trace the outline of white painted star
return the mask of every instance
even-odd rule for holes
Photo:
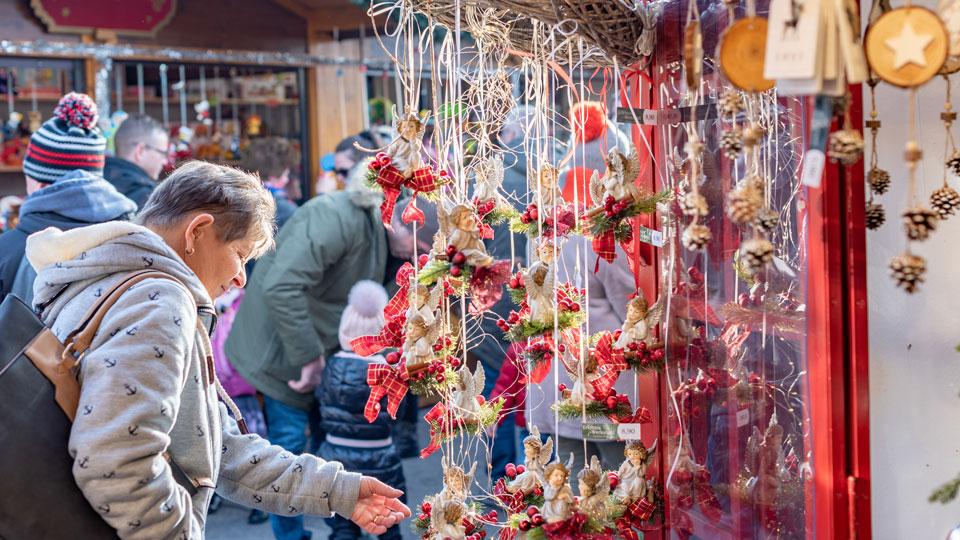
[[[925,58],[924,51],[934,39],[934,35],[924,34],[917,34],[912,27],[909,21],[906,21],[899,36],[885,40],[884,44],[895,53],[895,57],[893,69],[898,70],[909,63],[913,63],[921,67],[925,67],[927,63]]]

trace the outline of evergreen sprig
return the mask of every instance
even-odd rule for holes
[[[956,477],[940,486],[932,492],[928,499],[929,503],[939,502],[942,504],[946,504],[954,500],[960,490],[960,473]]]
[[[622,241],[627,233],[619,230],[619,225],[625,225],[628,229],[630,224],[623,224],[623,220],[629,219],[642,214],[651,214],[656,212],[658,204],[672,199],[673,195],[670,190],[666,189],[661,191],[644,196],[639,200],[633,202],[622,211],[617,213],[611,217],[607,217],[605,213],[601,212],[593,216],[590,220],[587,231],[590,236],[596,237],[608,231],[616,226],[615,235],[619,235],[617,241]]]
[[[561,420],[580,419],[585,414],[587,418],[606,418],[609,414],[614,414],[619,417],[630,415],[633,412],[627,402],[618,402],[618,406],[612,409],[608,408],[604,402],[590,400],[584,408],[578,406],[562,402],[551,406],[551,409],[555,411]]]
[[[559,310],[557,314],[556,326],[553,321],[546,323],[542,323],[530,320],[526,320],[512,326],[504,335],[507,340],[513,343],[522,342],[527,340],[531,337],[544,334],[555,330],[562,331],[568,328],[582,324],[586,318],[584,310],[575,312],[563,310]]]

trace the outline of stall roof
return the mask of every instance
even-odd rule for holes
[[[349,0],[272,0],[277,4],[296,14],[307,21],[310,29],[311,38],[321,41],[333,39],[337,34],[340,39],[356,37],[360,34],[360,28],[366,28],[368,32],[373,23],[366,9]],[[378,17],[378,24],[383,24],[383,19]]]

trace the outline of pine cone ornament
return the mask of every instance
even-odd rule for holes
[[[698,193],[689,192],[680,198],[679,202],[681,209],[685,215],[695,217],[704,217],[708,215],[709,210],[706,198]]]
[[[741,247],[740,254],[741,258],[750,274],[756,274],[765,265],[772,261],[774,252],[774,247],[772,243],[764,238],[758,237],[747,242]]]
[[[892,276],[899,286],[909,293],[916,292],[920,283],[924,282],[923,274],[926,272],[926,262],[923,258],[915,256],[910,253],[903,253],[893,257],[890,261],[889,266]]]
[[[845,115],[852,101],[850,94],[848,93],[841,96],[829,98],[833,115],[841,117]]]
[[[740,93],[734,90],[729,90],[718,100],[718,104],[721,116],[727,118],[734,119],[738,114],[744,110],[744,103]]]
[[[708,227],[696,223],[692,223],[682,232],[681,240],[685,248],[689,250],[694,251],[704,248],[708,245],[712,238],[712,234]]]
[[[866,205],[865,216],[865,221],[867,229],[875,230],[882,226],[885,221],[885,210],[882,205],[878,204],[869,203]]]
[[[851,165],[857,162],[862,156],[864,149],[864,142],[859,132],[855,130],[843,129],[832,133],[829,138],[828,149],[828,156],[832,162],[839,162],[844,165]]]
[[[939,215],[940,219],[945,220],[950,216],[955,214],[958,207],[960,207],[960,195],[953,189],[945,185],[931,194],[930,202],[932,207]]]
[[[720,145],[724,155],[732,159],[737,157],[743,150],[744,145],[743,140],[743,134],[741,130],[737,128],[724,131],[720,141]]]
[[[951,171],[955,176],[960,176],[960,151],[954,151],[950,157],[945,164]]]
[[[868,182],[873,192],[879,195],[884,194],[888,189],[890,185],[890,175],[888,171],[873,166],[868,173]]]
[[[911,240],[920,241],[926,240],[936,228],[939,217],[938,213],[930,209],[918,206],[919,207],[908,208],[902,215],[904,231]]]
[[[729,193],[726,200],[726,212],[728,217],[735,225],[742,226],[749,224],[756,220],[759,214],[763,200],[762,192],[757,186],[757,179],[760,177],[752,176],[741,181],[737,188]]]
[[[763,208],[760,212],[754,224],[758,231],[765,233],[770,233],[775,229],[779,222],[779,214],[768,208]]]

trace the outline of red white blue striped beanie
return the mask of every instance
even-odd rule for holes
[[[43,183],[53,183],[69,172],[80,169],[101,176],[103,172],[106,141],[97,125],[98,113],[96,104],[88,95],[72,92],[62,97],[54,111],[54,117],[45,122],[31,137],[27,147],[23,163],[23,171],[26,176]]]

